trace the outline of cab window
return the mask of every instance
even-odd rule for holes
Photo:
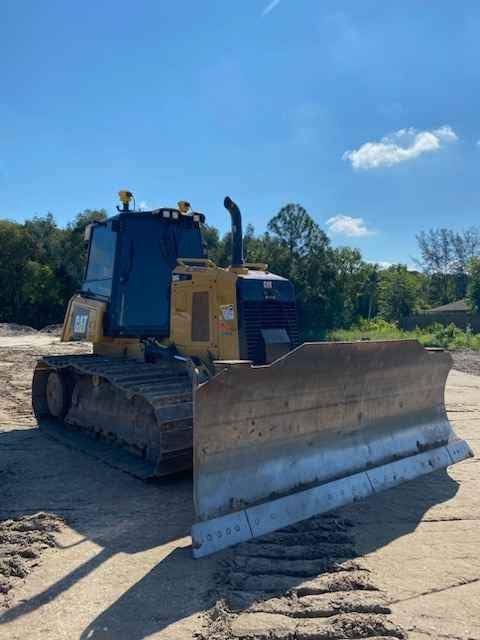
[[[109,298],[111,294],[116,242],[117,233],[113,232],[110,224],[95,226],[92,230],[92,236],[85,279],[82,288],[83,292]]]

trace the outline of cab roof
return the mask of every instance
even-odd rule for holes
[[[187,214],[181,213],[178,209],[169,207],[163,207],[148,211],[121,211],[113,216],[109,217],[107,221],[121,220],[122,218],[129,217],[139,218],[140,217],[157,217],[166,220],[170,220],[181,224],[186,222],[203,223],[205,222],[205,214],[198,212],[194,212]]]

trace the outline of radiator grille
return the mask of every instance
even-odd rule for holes
[[[241,357],[252,361],[256,364],[265,364],[265,349],[261,330],[278,328],[285,329],[291,341],[291,349],[299,345],[299,336],[297,320],[296,306],[294,302],[266,300],[262,301],[242,301],[240,308],[240,327],[242,352]]]

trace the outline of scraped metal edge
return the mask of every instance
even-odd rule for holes
[[[220,550],[293,524],[300,521],[338,508],[400,484],[406,481],[432,472],[473,456],[467,441],[457,440],[447,445],[318,486],[282,497],[223,516],[194,524],[191,529],[193,553],[194,558],[204,557]]]

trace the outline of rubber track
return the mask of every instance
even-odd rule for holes
[[[315,518],[300,524],[238,546],[226,555],[224,573],[219,578],[218,599],[203,633],[204,640],[308,640],[336,640],[368,638],[406,638],[405,632],[391,621],[389,608],[383,596],[372,583],[369,573],[355,556],[352,528],[348,521],[340,517],[329,515]]]
[[[174,432],[177,424],[184,430],[193,424],[192,382],[186,367],[180,363],[173,363],[169,361],[154,364],[139,362],[124,358],[112,358],[95,355],[61,355],[44,357],[39,360],[40,366],[45,365],[51,370],[68,369],[82,375],[102,378],[121,391],[129,399],[140,396],[152,407],[160,430],[168,427],[169,433]],[[121,469],[143,479],[148,479],[155,474],[159,466],[140,459],[136,459],[133,455],[101,442],[96,446],[81,430],[71,433],[66,430],[58,431],[58,424],[44,424],[47,432],[61,441],[105,461],[110,465]],[[166,459],[162,461],[162,475],[186,469],[191,466],[192,450],[188,448],[168,453]],[[109,448],[118,450],[109,452]]]

